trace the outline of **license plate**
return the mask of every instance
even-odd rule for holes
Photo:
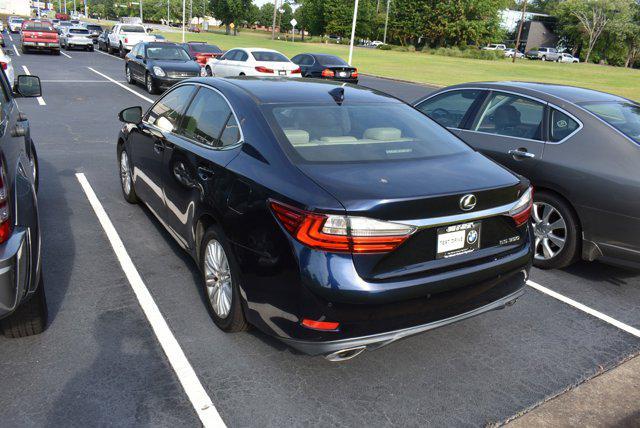
[[[286,70],[279,70],[279,75],[283,75],[286,76]]]
[[[436,258],[438,259],[451,257],[472,252],[480,248],[480,242],[481,222],[472,222],[442,227],[437,229],[437,249]]]
[[[38,46],[44,46],[47,44],[38,42],[37,45]]]
[[[347,73],[345,72],[339,72],[339,77],[347,77]]]

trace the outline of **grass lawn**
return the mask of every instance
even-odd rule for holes
[[[595,89],[617,94],[640,101],[640,70],[587,64],[572,64],[552,63],[539,61],[519,60],[514,64],[509,60],[491,61],[448,57],[415,52],[384,51],[362,48],[354,48],[353,63],[362,73],[444,86],[471,81],[509,80],[535,81],[567,84]],[[302,52],[332,53],[348,59],[348,46],[333,44],[311,43],[295,43],[270,39],[270,35],[262,32],[243,31],[237,37],[216,33],[187,33],[186,40],[203,41],[218,45],[226,50],[236,47],[261,47],[275,49],[290,57]],[[170,41],[181,41],[181,33],[161,33]]]

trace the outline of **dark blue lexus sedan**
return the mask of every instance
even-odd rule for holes
[[[197,261],[203,273],[203,287],[213,321],[224,331],[240,331],[250,324],[310,355],[322,354],[334,361],[347,359],[402,338],[511,304],[522,294],[532,259],[532,234],[529,224],[533,192],[528,182],[469,148],[452,134],[405,103],[378,91],[330,82],[243,78],[203,78],[187,80],[173,87],[144,114],[139,106],[126,109],[118,115],[125,124],[118,138],[117,151],[123,195],[131,203],[143,202],[175,239]]]

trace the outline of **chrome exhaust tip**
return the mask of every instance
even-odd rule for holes
[[[363,352],[366,348],[366,346],[361,346],[339,350],[332,353],[326,355],[325,358],[329,361],[333,362],[337,362],[346,361],[356,357]]]

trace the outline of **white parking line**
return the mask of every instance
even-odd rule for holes
[[[134,94],[144,100],[150,102],[148,103],[153,103],[154,101],[153,100],[149,98],[144,96],[130,88],[117,81],[102,73],[97,71],[90,67],[86,67],[95,73],[107,79],[113,83]]]
[[[528,280],[527,285],[539,291],[565,303],[614,326],[628,333],[640,338],[640,330],[619,321],[605,314],[591,308],[545,287],[530,280]]]
[[[20,56],[20,54],[16,46],[17,45],[13,45],[13,48],[15,52],[18,57]]]
[[[162,315],[153,298],[143,281],[110,219],[97,197],[83,172],[75,174],[92,207],[105,233],[137,299],[173,369],[202,423],[206,427],[225,427],[224,423],[176,339]]]
[[[13,39],[10,33],[9,32],[8,36],[11,42],[12,40],[13,42]]]
[[[115,56],[105,52],[103,52],[98,49],[94,51],[96,52],[105,55],[106,55],[112,58],[120,60],[124,60],[122,58]]]
[[[44,97],[37,97],[37,102],[38,100],[39,105],[43,106],[47,104],[45,102],[43,98]],[[31,74],[28,69],[25,65],[22,65],[23,69],[26,75],[31,75]]]
[[[71,59],[72,57],[61,50],[60,49],[60,53],[66,57]]]

